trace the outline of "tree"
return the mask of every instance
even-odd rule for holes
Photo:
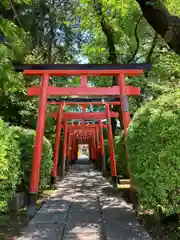
[[[34,84],[39,84],[39,78],[36,77],[30,78],[14,72],[12,66],[15,63],[59,63],[75,62],[77,61],[75,57],[78,52],[78,46],[81,40],[81,33],[71,26],[67,24],[68,20],[72,25],[74,24],[70,18],[76,6],[76,1],[66,1],[65,5],[62,1],[35,1],[25,1],[2,1],[0,4],[1,8],[0,12],[2,17],[0,24],[1,35],[0,54],[0,73],[0,82],[1,86],[0,95],[0,114],[3,119],[13,125],[19,125],[30,128],[36,128],[36,121],[38,104],[38,99],[32,98],[31,99],[26,96],[26,89]],[[60,85],[63,86],[70,83],[72,79],[62,78],[52,78],[52,84]],[[48,119],[47,123],[46,134],[54,131],[51,125],[52,125],[53,119]]]
[[[143,77],[126,79],[128,83],[141,87],[142,91],[142,97],[130,98],[130,110],[134,112],[144,102],[156,97],[171,88],[177,86],[180,74],[178,66],[179,66],[179,57],[171,51],[162,38],[160,38],[158,33],[148,24],[135,0],[128,0],[124,2],[118,1],[97,0],[91,1],[87,0],[82,3],[87,3],[78,7],[77,15],[80,17],[81,28],[89,38],[86,44],[82,44],[82,55],[88,57],[89,63],[139,63],[148,62],[153,64],[153,71],[145,72]],[[90,78],[90,81],[97,86],[116,84],[116,78]],[[168,1],[167,6],[171,11],[175,7],[176,1],[172,2]]]

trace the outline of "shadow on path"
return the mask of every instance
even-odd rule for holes
[[[50,197],[35,216],[19,238],[14,238],[21,240],[46,240],[93,240],[141,240],[151,240],[149,236],[137,221],[136,216],[131,207],[121,198],[119,193],[109,184],[91,164],[77,164],[73,165],[65,179],[59,183],[58,189],[53,196]]]

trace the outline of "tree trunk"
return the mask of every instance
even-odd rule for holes
[[[154,0],[136,0],[140,6],[143,13],[143,15],[148,22],[155,31],[164,39],[171,49],[175,51],[179,56],[180,54],[180,18],[176,16],[171,15],[166,7],[161,1],[161,0],[156,1]]]
[[[104,14],[102,10],[103,8],[101,2],[97,1],[99,0],[94,0],[94,8],[96,12],[99,17],[100,22],[102,29],[103,32],[106,37],[108,47],[109,51],[109,59],[107,60],[113,64],[118,64],[118,60],[116,50],[115,48],[114,33],[112,26],[106,20]],[[121,106],[114,106],[113,105],[112,110],[120,113],[119,116],[120,125],[123,130],[123,123],[121,111]],[[112,118],[111,120],[113,136],[115,137],[115,135],[117,123],[115,118]],[[116,76],[114,76],[112,80],[112,86],[118,85]]]

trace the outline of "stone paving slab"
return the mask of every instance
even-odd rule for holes
[[[99,233],[94,232],[90,232],[90,233],[86,231],[85,233],[84,230],[80,230],[83,232],[69,233],[68,234],[64,236],[63,240],[93,240],[91,239],[96,240],[100,240],[102,239],[100,235],[99,234]]]
[[[55,240],[60,238],[58,237],[62,235],[63,227],[64,229],[64,224],[48,224],[40,224],[30,223],[27,228],[26,227],[22,233],[22,237],[21,237],[17,239],[24,240]]]
[[[136,216],[131,207],[122,199],[120,195],[111,185],[106,179],[102,177],[100,172],[94,169],[92,165],[82,165],[78,164],[71,167],[64,180],[58,183],[58,189],[46,202],[38,212],[23,233],[19,240],[122,240],[152,240],[149,236],[137,221]]]
[[[36,214],[32,221],[30,222],[33,223],[37,224],[54,223],[60,223],[60,222],[64,223],[66,220],[68,213],[66,212],[58,212],[54,213],[49,212],[41,214]]]
[[[90,213],[88,211],[84,211],[79,213],[78,212],[72,213],[69,214],[68,219],[68,225],[69,223],[70,222],[86,223],[97,223],[101,221],[100,214],[98,211],[94,211]]]
[[[76,211],[76,212],[79,211],[86,211],[87,209],[90,210],[94,210],[99,211],[99,208],[98,201],[90,202],[80,202],[81,206],[80,210],[77,206],[78,204],[79,206],[79,202],[76,202],[74,201],[71,206],[71,212]]]

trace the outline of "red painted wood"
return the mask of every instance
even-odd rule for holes
[[[64,174],[65,172],[64,173],[65,167],[65,163],[67,155],[67,141],[68,127],[68,121],[66,120],[64,120],[64,134],[63,149],[63,160],[62,158],[63,163],[62,166],[64,167],[63,172]]]
[[[63,118],[66,119],[88,119],[86,120],[91,119],[102,119],[106,118],[106,113],[104,112],[88,112],[84,113],[80,112],[63,112]],[[119,113],[115,112],[111,112],[110,115],[112,117],[118,117],[119,115]],[[55,118],[57,118],[57,112],[53,112],[55,113],[50,113],[49,116]]]
[[[103,130],[102,124],[100,120],[99,122],[100,136],[100,144],[101,156],[105,156],[104,143]]]
[[[129,69],[121,70],[117,69],[109,70],[111,69],[103,70],[82,70],[71,70],[67,69],[69,70],[24,70],[24,75],[39,75],[48,74],[51,76],[79,76],[83,75],[90,76],[113,76],[124,73],[126,76],[137,76],[141,75],[144,71],[145,70],[137,69]]]
[[[76,160],[75,157],[75,143],[76,139],[74,134],[73,132],[72,143],[72,148],[71,157],[72,161]]]
[[[37,122],[36,133],[34,148],[33,158],[32,163],[32,167],[30,185],[30,193],[37,193],[38,191],[38,187],[40,174],[40,170],[42,153],[43,140],[44,132],[46,117],[46,113],[47,97],[47,93],[49,80],[49,76],[48,74],[44,74],[42,77],[41,83],[42,85],[42,90],[39,105],[39,110]]]
[[[86,104],[83,104],[82,107],[82,113],[85,114],[86,114]],[[83,117],[82,120],[83,118],[82,123],[82,127],[85,127],[85,122]]]
[[[56,132],[55,147],[54,151],[53,162],[52,177],[56,177],[57,175],[57,168],[59,156],[60,140],[61,133],[62,123],[62,114],[63,108],[62,110],[62,105],[59,105],[59,109],[58,114],[56,126]]]
[[[71,96],[75,95],[80,96],[106,96],[119,95],[120,93],[120,91],[119,86],[107,87],[96,87],[88,88],[84,87],[70,88],[61,88],[53,86],[49,86],[48,89],[48,95],[55,96]],[[30,88],[28,88],[27,95],[30,96],[40,96],[41,92],[41,88],[38,86],[34,86]],[[140,88],[135,87],[131,86],[126,86],[126,94],[129,95],[140,95]]]
[[[94,127],[92,134],[92,152],[93,152],[92,156],[92,160],[97,160],[96,149],[96,144],[95,133],[95,129]]]
[[[98,125],[96,128],[96,139],[97,153],[97,161],[99,161],[99,167],[100,165],[101,158],[100,149],[100,138],[99,134],[101,134],[99,132],[100,130]]]
[[[97,126],[97,124],[85,124],[85,127],[88,128],[93,128]],[[70,128],[79,129],[80,128],[81,130],[82,126],[80,125],[73,125],[69,126]],[[107,128],[107,124],[103,124],[101,123],[103,128]],[[90,134],[92,132],[89,130],[88,129],[89,133],[87,134]]]
[[[114,141],[112,132],[112,128],[110,114],[110,109],[109,105],[106,105],[107,120],[108,128],[108,139],[109,151],[110,159],[111,171],[111,175],[113,176],[117,176],[116,162],[115,157],[114,145]]]
[[[121,106],[122,112],[122,117],[124,128],[124,135],[126,135],[128,126],[129,126],[130,120],[130,116],[129,111],[125,112],[124,109],[124,96],[127,96],[126,86],[124,76],[123,74],[122,74],[118,76],[119,85],[120,93],[120,100],[122,104]],[[128,108],[128,103],[126,100],[126,104]],[[127,101],[127,98],[126,99]]]
[[[68,142],[67,153],[68,161],[71,161],[71,150],[72,144],[71,146],[72,142],[72,135],[73,135],[70,128],[68,130]]]
[[[124,109],[124,96],[127,96],[125,85],[125,76],[122,74],[118,76],[118,79],[120,91],[120,100],[122,104],[121,108],[122,112],[122,117],[123,123],[124,133],[125,137],[127,133],[127,129],[129,125],[130,121],[130,116],[129,111],[125,112]],[[129,167],[129,163],[128,165],[128,173],[130,180],[130,184],[131,188],[133,188],[132,183],[132,175]],[[125,144],[126,155],[126,159],[128,162],[128,156],[127,147]],[[128,108],[128,101],[127,103],[126,102]],[[127,101],[127,98],[126,99]]]
[[[81,87],[88,87],[88,80],[86,75],[82,75],[81,78]]]

